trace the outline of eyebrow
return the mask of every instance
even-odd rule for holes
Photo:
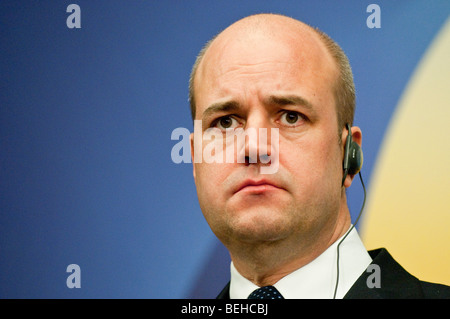
[[[312,112],[315,112],[314,107],[309,101],[302,97],[298,95],[292,94],[275,94],[267,97],[263,102],[266,105],[276,105],[280,106],[289,105],[298,105],[302,106],[306,108]],[[214,113],[236,111],[240,109],[241,107],[239,103],[233,100],[228,100],[230,101],[217,102],[210,105],[203,113],[202,118],[206,119]]]
[[[207,108],[203,113],[202,118],[204,119],[209,117],[210,116],[215,113],[222,112],[226,112],[235,111],[239,109],[240,107],[238,102],[231,100],[227,101],[214,103]]]
[[[265,100],[265,104],[273,104],[282,106],[285,105],[300,105],[310,110],[314,109],[313,105],[307,100],[304,98],[298,95],[288,94],[286,95],[283,94],[279,95],[271,95]]]

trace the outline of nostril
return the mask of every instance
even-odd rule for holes
[[[264,164],[268,164],[269,163],[271,159],[269,155],[268,154],[264,154],[259,156],[260,162]]]
[[[245,164],[252,164],[259,163],[266,164],[270,163],[271,159],[270,155],[266,154],[262,154],[264,155],[259,155],[259,157],[253,158],[249,156],[245,156]]]

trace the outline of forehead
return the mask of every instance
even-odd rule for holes
[[[255,89],[294,90],[301,88],[308,88],[320,94],[333,91],[334,85],[338,72],[333,59],[316,33],[310,28],[306,26],[275,23],[259,28],[227,29],[214,40],[208,49],[199,65],[195,76],[194,87],[198,116],[213,99],[220,99],[231,93],[247,90],[251,87]]]

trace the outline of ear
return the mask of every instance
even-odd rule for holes
[[[362,132],[360,128],[356,126],[353,126],[351,129],[352,133],[352,137],[353,141],[357,143],[361,148],[362,144]]]
[[[195,175],[195,170],[194,153],[194,133],[191,133],[190,136],[190,142],[191,158],[193,166],[193,175],[195,181],[196,173]]]
[[[352,138],[353,142],[356,142],[361,148],[362,144],[362,132],[360,128],[356,126],[352,126],[351,129]],[[352,175],[348,174],[344,182],[344,187],[347,188],[351,186],[353,179],[355,175]],[[345,142],[347,138],[347,134],[349,134],[346,129],[344,129],[342,135],[342,143],[343,151],[345,147]]]

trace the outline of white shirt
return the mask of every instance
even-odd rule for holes
[[[337,272],[337,246],[341,240],[342,236],[313,261],[282,278],[274,285],[285,299],[333,299],[336,282]],[[362,242],[355,228],[354,227],[339,247],[339,282],[336,297],[338,299],[342,299],[355,282],[366,269],[372,260]],[[231,262],[230,271],[231,271],[230,294],[230,299],[246,299],[250,293],[259,287],[241,275],[234,266],[233,262]]]

